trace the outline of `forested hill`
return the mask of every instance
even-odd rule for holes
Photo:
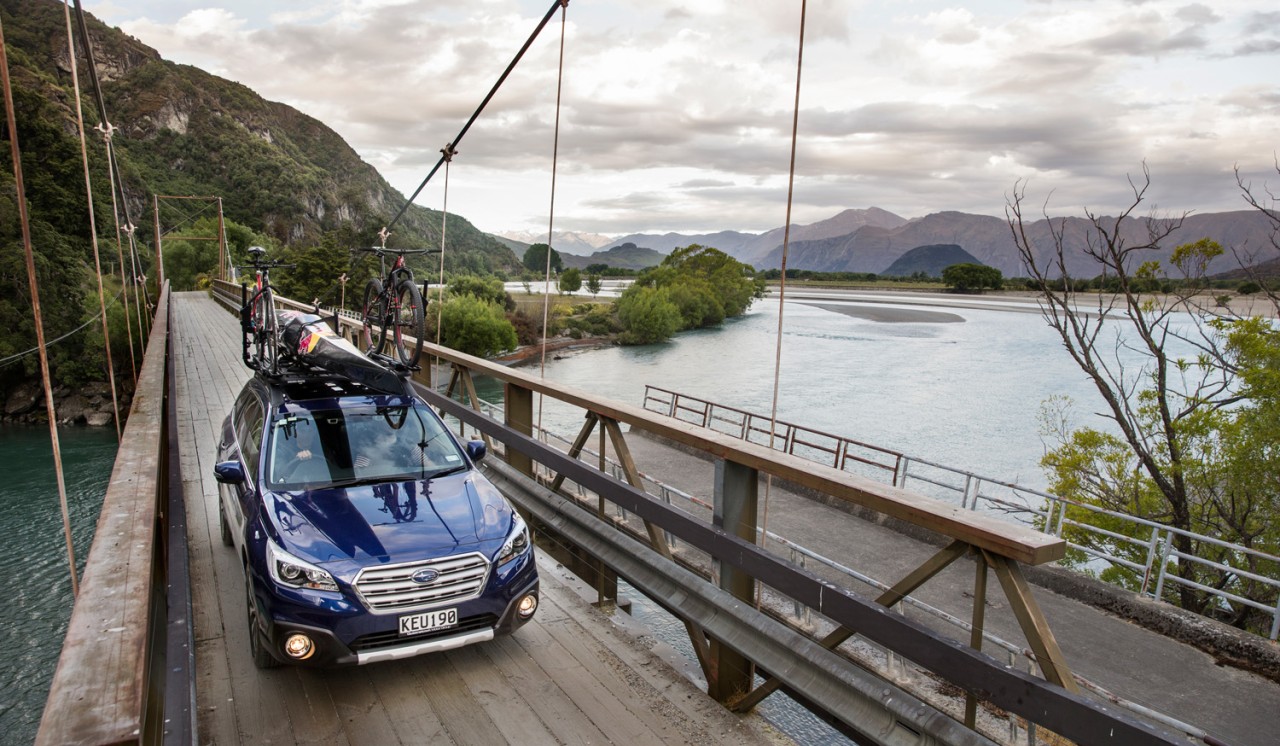
[[[90,19],[90,34],[110,118],[119,131],[116,142],[135,215],[150,208],[152,193],[221,195],[227,216],[286,245],[317,241],[322,234],[340,232],[370,244],[378,229],[404,204],[405,197],[394,189],[332,129],[287,105],[266,101],[247,87],[209,74],[197,68],[168,62],[142,42]],[[70,83],[62,5],[58,0],[3,0],[6,36],[41,80],[38,93],[68,107]],[[518,267],[518,259],[505,247],[458,216],[450,216],[447,263],[475,270],[503,270]],[[406,244],[439,246],[440,212],[414,206],[397,226],[398,237]],[[96,108],[86,94],[83,107],[94,125]],[[82,89],[88,85],[82,66]],[[73,111],[66,107],[67,127]]]
[[[129,209],[148,274],[153,279],[153,195],[221,196],[234,255],[251,242],[264,244],[276,257],[306,259],[311,267],[320,267],[309,283],[329,287],[349,262],[348,248],[373,245],[377,233],[403,205],[405,200],[336,133],[317,120],[283,104],[268,102],[249,89],[190,66],[169,63],[144,43],[88,17],[89,34],[109,116],[116,129],[113,139]],[[53,338],[74,329],[97,312],[96,283],[91,277],[92,257],[63,6],[58,0],[0,0],[0,9],[13,87],[26,190],[40,268],[46,337]],[[32,347],[35,340],[18,224],[8,134],[5,128],[0,201],[0,278],[0,309],[7,324],[0,331],[0,360]],[[448,218],[447,268],[483,272],[517,270],[520,262],[509,249],[455,214]],[[100,237],[107,238],[113,267],[115,231],[103,141],[92,129],[100,120],[82,53],[77,54]],[[390,244],[438,248],[442,213],[414,206],[395,227]],[[217,257],[199,246],[171,246],[166,238],[166,274],[178,284],[194,282],[199,272],[212,272]],[[82,334],[55,354],[54,366],[66,382],[93,376],[92,334]],[[0,365],[0,383],[12,382],[16,370],[32,369],[33,360]],[[214,223],[206,220],[201,229],[210,232]],[[423,257],[423,268],[439,260]]]

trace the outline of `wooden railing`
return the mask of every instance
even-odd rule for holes
[[[167,544],[172,472],[168,395],[169,294],[167,284],[161,291],[131,409],[122,438],[36,740],[37,744],[107,744],[160,743],[166,728],[179,734],[190,727],[190,713],[181,696],[172,697],[181,713],[166,724],[164,687],[166,682],[167,602],[168,560],[185,557],[185,543],[177,547]],[[180,663],[180,687],[190,678],[186,666]],[[179,586],[185,587],[185,569],[180,569]],[[189,648],[189,642],[180,639],[177,646]]]

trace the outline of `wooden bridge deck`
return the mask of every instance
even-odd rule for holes
[[[656,655],[643,642],[588,605],[579,595],[575,583],[541,560],[543,602],[534,621],[512,636],[454,651],[395,662],[323,671],[290,668],[255,670],[249,656],[242,573],[234,554],[218,540],[217,488],[211,473],[220,423],[250,372],[241,363],[236,319],[203,293],[178,293],[173,296],[174,342],[179,353],[177,406],[188,523],[195,629],[199,736],[202,743],[365,744],[629,743],[634,744],[775,743],[782,740],[756,717],[739,718],[727,712]]]

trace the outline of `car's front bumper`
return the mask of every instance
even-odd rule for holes
[[[492,594],[460,604],[458,625],[449,629],[417,636],[399,636],[396,628],[399,616],[360,614],[368,619],[377,619],[383,628],[362,635],[346,643],[331,629],[306,622],[305,617],[314,617],[314,612],[301,619],[285,613],[279,607],[271,614],[269,627],[265,633],[265,645],[274,658],[286,663],[314,667],[357,665],[406,658],[458,648],[511,633],[530,620],[533,616],[522,618],[518,611],[519,602],[528,594],[539,600],[538,580],[530,555],[528,572],[522,572],[498,600]],[[294,634],[306,635],[312,643],[312,652],[303,659],[293,658],[284,653],[285,642]]]

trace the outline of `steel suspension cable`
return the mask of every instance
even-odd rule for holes
[[[444,149],[454,153],[462,139],[543,29],[552,18],[557,7],[564,8],[570,0],[554,0],[551,6],[542,19],[455,138]],[[383,230],[389,231],[395,225],[443,164],[449,159],[442,150],[442,156],[401,208]]]
[[[81,34],[81,41],[87,69],[102,125],[109,132],[114,129],[111,124],[107,112],[90,40],[86,18],[80,0],[73,0],[76,10],[77,20]],[[126,225],[133,226],[129,214],[122,183],[118,183],[113,179],[113,190],[118,188],[120,192],[121,203]],[[109,149],[108,154],[109,165],[119,174],[119,168],[114,155],[114,151]]]
[[[545,377],[545,365],[550,298],[550,280],[556,184],[558,161],[558,147],[560,124],[564,59],[564,49],[567,9],[567,0],[564,1],[561,7],[561,32],[559,54],[554,132],[553,137],[553,158],[552,162],[548,233],[546,256],[546,268],[544,278],[544,296],[539,378]],[[543,396],[540,392],[539,397],[537,424],[537,433],[542,433]]]
[[[105,134],[107,145],[107,158],[111,180],[114,212],[117,224],[117,240],[119,245],[120,215],[124,216],[124,230],[129,234],[132,265],[134,276],[135,311],[139,316],[138,320],[140,335],[142,329],[141,310],[138,300],[139,290],[137,280],[141,262],[137,255],[133,237],[134,225],[130,217],[127,197],[122,179],[117,177],[121,174],[112,143],[111,136],[115,129],[111,123],[107,112],[90,40],[86,18],[80,0],[73,0],[76,10],[77,20],[81,33],[81,42],[88,72],[101,120],[100,126]],[[149,314],[152,306],[143,282],[141,293],[146,299]],[[114,205],[117,189],[119,193],[118,207]],[[134,378],[136,386],[136,360],[134,360]],[[141,337],[139,343],[145,344]]]
[[[113,402],[114,420],[118,443],[122,439],[121,420],[112,355],[103,283],[91,178],[90,174],[77,64],[71,22],[70,7],[64,4],[64,12],[71,72],[86,191],[91,242],[94,258],[105,352],[108,369],[108,376]]]
[[[786,276],[794,190],[796,155],[798,136],[798,124],[803,64],[804,37],[806,20],[807,0],[801,0],[801,6],[797,66],[791,140],[787,198],[781,270],[781,280],[779,296],[770,426],[769,449],[775,446],[782,352],[784,311],[786,291]],[[766,478],[765,496],[762,509],[760,545],[764,546],[768,532],[768,511],[773,477],[771,473]],[[762,598],[761,585],[756,585],[756,607],[760,606]]]
[[[442,335],[442,316],[445,293],[444,278],[449,186],[450,176],[450,168],[452,157],[456,152],[450,144],[441,150],[445,161],[445,179],[443,197],[441,228],[441,242],[438,284],[437,320],[435,342],[438,347],[441,343]],[[440,368],[440,359],[438,353],[435,357],[435,367]],[[435,383],[435,377],[431,377],[433,384]],[[424,303],[429,302],[429,299],[424,299]]]
[[[118,203],[114,186],[115,181],[114,166],[109,156],[107,162],[109,179],[112,184],[111,194],[112,212],[115,224],[116,242],[122,288],[124,292],[125,304],[125,321],[129,344],[132,377],[135,390],[137,385],[138,367],[135,351],[135,344],[132,331],[132,322],[129,298],[130,283],[127,278],[126,265],[124,259]],[[107,125],[101,127],[107,152],[110,153],[111,148],[112,128]],[[141,328],[139,324],[139,340],[141,340]]]
[[[42,316],[39,299],[39,293],[21,163],[21,156],[3,26],[0,20],[0,83],[3,89],[18,208],[38,346],[54,462],[60,502],[73,597],[78,596],[78,584],[68,505],[48,359],[45,346]]]

